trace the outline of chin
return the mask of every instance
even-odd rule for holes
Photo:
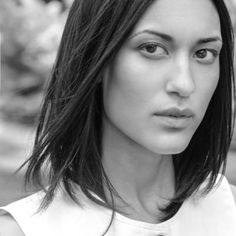
[[[181,139],[173,141],[169,140],[169,141],[158,142],[158,144],[153,144],[152,147],[149,147],[149,150],[151,150],[155,153],[158,154],[169,155],[178,154],[182,152],[188,147],[190,140],[179,140]]]

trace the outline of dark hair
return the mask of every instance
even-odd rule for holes
[[[49,164],[48,182],[49,186],[44,199],[44,207],[48,206],[53,199],[56,189],[62,184],[69,196],[79,203],[73,188],[75,183],[79,185],[88,198],[101,205],[116,210],[113,201],[110,205],[104,191],[104,185],[108,188],[112,199],[116,193],[103,168],[101,159],[102,147],[101,143],[102,125],[102,116],[103,108],[101,75],[104,69],[119,50],[140,18],[154,0],[75,0],[70,11],[61,42],[56,61],[44,100],[38,126],[33,153],[28,162],[28,167],[26,175],[26,183],[32,182],[43,188],[43,168],[45,164]],[[204,118],[185,151],[180,154],[173,156],[176,179],[176,193],[174,198],[166,208],[162,209],[163,215],[163,220],[170,218],[177,212],[182,203],[198,189],[207,178],[208,182],[202,193],[208,193],[212,188],[220,171],[225,172],[226,156],[231,141],[234,116],[233,104],[234,90],[233,55],[233,35],[231,22],[223,0],[212,0],[217,9],[220,19],[223,43],[223,47],[220,56],[220,77],[218,85],[212,98]],[[90,193],[95,192],[103,201],[99,200]]]

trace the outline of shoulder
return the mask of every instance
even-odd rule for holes
[[[1,216],[0,217],[0,235],[9,236],[24,236],[24,234],[17,223],[16,222],[10,214],[7,213]]]
[[[221,178],[222,180],[222,188],[224,192],[228,192],[228,195],[230,195],[230,197],[234,205],[236,206],[236,186],[233,184],[229,183],[229,182],[225,176],[221,175],[219,176],[223,178]]]
[[[39,205],[39,194],[36,193],[11,203],[8,205],[1,207],[0,208],[0,236],[22,236],[26,235],[24,233],[26,228],[30,228],[33,221],[31,220],[33,215],[36,211]]]
[[[212,188],[206,195],[204,193],[202,196],[202,190],[205,190],[206,185],[208,184],[208,180],[207,179],[201,187],[200,190],[196,196],[201,198],[197,198],[195,199],[199,199],[202,204],[208,209],[212,208],[213,211],[223,209],[231,209],[235,214],[236,216],[236,206],[235,202],[236,196],[236,186],[234,186],[230,185],[230,184],[225,176],[221,174],[219,174],[216,181],[214,186]]]
[[[0,208],[0,216],[1,214],[1,209],[9,213],[8,216],[4,215],[1,219],[0,224],[0,236],[24,236],[23,231],[26,235],[35,236],[43,235],[47,236],[51,235],[64,236],[66,231],[66,235],[76,235],[79,227],[81,235],[102,235],[105,225],[109,225],[112,213],[110,210],[96,204],[89,199],[80,191],[78,191],[78,199],[80,204],[74,201],[63,191],[58,191],[53,200],[47,208],[41,210],[39,207],[42,201],[43,194],[40,192],[27,197]],[[1,229],[1,225],[5,225],[3,229]],[[6,231],[11,229],[11,231]]]
[[[231,184],[231,186],[230,184],[231,190],[235,201],[236,203],[236,186]]]

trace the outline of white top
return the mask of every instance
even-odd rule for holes
[[[115,220],[106,236],[156,236],[160,235],[173,236],[236,236],[236,207],[230,187],[225,177],[220,185],[216,187],[205,197],[198,199],[194,197],[186,200],[175,216],[168,220],[162,223],[154,224],[144,222],[131,219],[120,214],[116,213]],[[41,200],[44,193],[40,192],[10,204],[7,206],[0,208],[0,215],[5,213],[5,211],[9,212],[15,219],[26,236],[101,236],[109,224],[111,215],[111,211],[92,202],[80,191],[79,199],[83,204],[79,206],[67,197],[61,190],[56,196],[51,205],[44,211],[36,212],[39,206]]]

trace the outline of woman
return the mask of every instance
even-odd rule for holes
[[[216,236],[220,235],[229,236],[236,234],[236,208],[228,182],[219,172],[224,172],[227,152],[231,141],[234,116],[232,101],[234,94],[233,57],[233,33],[227,10],[222,0],[80,0],[76,0],[72,6],[64,32],[52,76],[43,105],[33,153],[30,159],[26,179],[40,185],[44,190],[3,208],[0,224],[0,234],[33,236],[40,235],[113,235],[133,235]],[[47,187],[42,183],[46,165],[47,169]]]

